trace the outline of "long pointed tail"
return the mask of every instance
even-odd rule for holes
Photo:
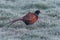
[[[16,19],[12,21],[9,21],[13,23],[14,23],[18,21],[22,21],[24,19],[22,19],[18,18],[20,19]]]
[[[22,20],[24,19],[19,19],[21,18],[17,19],[16,19],[5,24],[4,26],[7,25],[8,27],[12,25],[14,23],[18,21]]]

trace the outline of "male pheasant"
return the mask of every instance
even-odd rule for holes
[[[11,24],[15,23],[16,21],[20,21],[20,20],[24,22],[26,25],[30,25],[35,23],[38,19],[38,16],[40,12],[41,14],[40,10],[36,10],[34,13],[30,12],[21,18],[16,19],[12,21],[11,20]]]

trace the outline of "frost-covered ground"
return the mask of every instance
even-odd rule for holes
[[[0,40],[60,40],[60,0],[0,0]],[[5,24],[14,19],[19,18],[27,14],[29,11],[33,12],[38,9],[42,11],[43,12],[39,15],[39,19],[35,24],[31,25],[27,25],[29,26],[25,25],[22,21],[19,21],[10,26],[9,27],[9,29],[8,27],[8,25],[5,25]],[[4,24],[5,26],[3,26]],[[6,28],[7,28],[8,28],[7,30]],[[41,19],[43,20],[40,20]]]

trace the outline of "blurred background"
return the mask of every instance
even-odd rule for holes
[[[60,40],[60,0],[0,0],[0,40]],[[20,18],[27,14],[29,12],[34,12],[38,9],[42,11],[43,12],[39,15],[39,19],[38,20],[35,24],[31,25],[27,25],[29,26],[25,25],[25,23],[21,21],[19,21],[17,22],[8,27],[8,24],[5,23],[9,23],[7,22],[11,21],[15,19]],[[7,28],[9,29],[6,29]]]

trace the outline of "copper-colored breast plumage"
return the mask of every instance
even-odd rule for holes
[[[35,14],[33,13],[29,13],[23,17],[23,22],[24,20],[25,24],[29,25],[27,24],[32,24],[36,22],[38,18],[39,17]]]

